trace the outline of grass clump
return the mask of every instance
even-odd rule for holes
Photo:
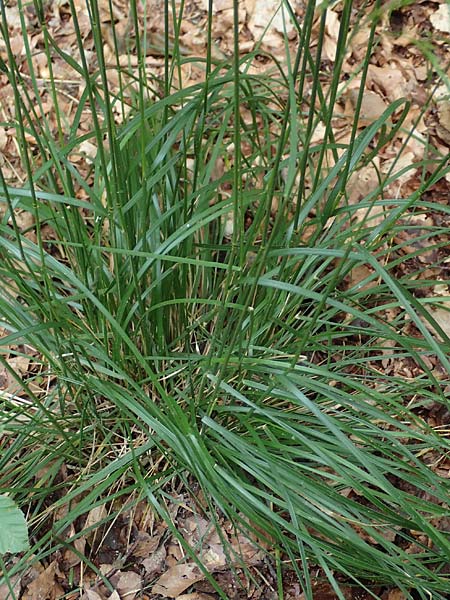
[[[357,205],[349,201],[350,177],[369,165],[402,128],[410,107],[400,99],[364,128],[357,127],[378,20],[373,20],[351,132],[344,144],[335,138],[334,121],[352,2],[343,2],[334,73],[324,78],[320,58],[327,12],[321,12],[316,56],[309,50],[315,3],[308,3],[304,24],[297,25],[298,52],[262,76],[251,74],[259,49],[241,58],[236,30],[234,60],[217,60],[207,52],[203,81],[174,89],[186,62],[177,35],[169,39],[167,26],[172,8],[167,2],[164,78],[149,80],[144,69],[145,50],[136,3],[130,3],[138,69],[122,68],[117,89],[110,86],[97,2],[87,1],[95,63],[89,64],[74,4],[69,3],[80,56],[76,60],[57,45],[43,19],[43,5],[35,1],[49,66],[61,58],[86,87],[70,124],[58,106],[58,82],[50,70],[47,92],[54,101],[56,125],[40,113],[31,49],[26,48],[31,78],[25,79],[11,48],[3,4],[2,35],[9,61],[3,65],[15,98],[15,128],[27,181],[23,186],[8,185],[2,173],[0,243],[2,363],[21,391],[2,396],[3,449],[0,458],[0,488],[26,509],[32,540],[30,551],[9,568],[8,577],[64,547],[72,547],[80,532],[67,535],[68,528],[98,505],[108,506],[110,520],[143,497],[160,517],[172,522],[167,506],[174,481],[203,498],[199,509],[216,524],[223,517],[291,560],[306,598],[312,598],[311,566],[319,567],[340,599],[342,580],[367,588],[380,584],[396,585],[407,598],[446,598],[450,545],[442,524],[448,512],[448,482],[431,463],[448,453],[449,441],[426,421],[427,406],[447,405],[449,339],[429,308],[445,301],[416,293],[439,282],[422,276],[421,251],[439,247],[447,232],[444,226],[418,227],[415,219],[430,212],[423,193],[448,173],[445,156],[424,161],[420,186],[405,199],[385,195],[400,173],[378,171],[378,182]],[[421,231],[415,267],[401,268],[411,256],[401,252],[410,243],[397,235],[407,224]],[[97,148],[89,167],[79,167],[73,158],[87,140]],[[416,375],[408,378],[385,368],[386,361],[408,364]],[[10,357],[25,357],[32,362],[25,375],[18,373]],[[89,115],[90,131],[79,133],[85,114]],[[33,217],[27,229],[18,219],[23,213]],[[116,117],[126,111],[131,113],[119,126]],[[320,126],[324,131],[322,141],[313,141]],[[446,217],[446,205],[433,206]]]

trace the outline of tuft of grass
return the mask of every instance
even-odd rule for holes
[[[57,56],[86,87],[69,124],[58,103],[58,82],[51,69],[46,94],[53,99],[57,132],[42,108],[31,48],[25,43],[30,79],[24,78],[11,48],[3,2],[1,32],[8,60],[4,65],[15,100],[15,128],[27,181],[24,186],[9,186],[0,170],[0,254],[2,363],[22,391],[1,396],[2,442],[0,488],[26,509],[31,533],[31,549],[8,567],[7,578],[75,543],[84,532],[67,535],[68,527],[97,506],[108,506],[107,523],[142,497],[170,527],[192,559],[202,562],[177,531],[166,505],[174,479],[189,489],[200,488],[205,499],[202,509],[216,525],[219,514],[275,552],[281,578],[280,555],[289,558],[307,599],[312,599],[311,566],[320,567],[340,599],[342,577],[363,587],[379,582],[397,586],[407,598],[446,598],[450,542],[440,523],[448,514],[448,481],[423,459],[424,454],[447,456],[450,441],[421,416],[431,404],[447,406],[450,341],[429,308],[448,299],[423,297],[416,291],[439,283],[419,276],[425,267],[401,268],[409,257],[398,234],[412,218],[431,210],[423,193],[449,172],[445,157],[424,161],[420,188],[407,198],[389,198],[384,192],[402,173],[379,173],[379,184],[356,206],[348,201],[349,178],[372,161],[401,128],[409,105],[400,99],[364,130],[357,124],[377,23],[374,15],[351,136],[345,144],[336,140],[333,120],[353,3],[344,1],[334,73],[324,79],[320,59],[327,7],[322,7],[316,55],[309,50],[316,2],[308,2],[303,24],[296,23],[299,49],[263,76],[250,74],[259,50],[241,57],[236,21],[234,59],[197,61],[204,69],[204,82],[174,89],[186,59],[178,39],[183,10],[165,1],[164,76],[149,81],[144,66],[146,42],[134,0],[129,3],[138,69],[119,67],[119,40],[112,27],[119,87],[111,89],[97,1],[87,0],[96,65],[89,63],[74,4],[70,4],[79,57],[73,58],[57,45],[45,23],[43,4],[34,0],[49,67]],[[420,227],[417,257],[445,239],[446,227]],[[384,372],[385,359],[413,364],[418,375],[411,379]],[[72,157],[90,140],[97,150],[89,169],[79,167]],[[11,365],[10,356],[27,356],[32,363],[24,377]],[[367,273],[361,281],[349,285],[350,275],[358,268]],[[31,214],[33,225],[23,229],[18,214]],[[78,133],[86,113],[91,121],[89,133]],[[323,142],[312,142],[318,125],[325,127]],[[438,379],[429,360],[438,361],[445,375]],[[169,36],[170,15],[175,15],[174,36]],[[131,114],[118,126],[115,114]],[[433,204],[446,217],[449,208]],[[286,19],[293,10],[285,3]]]

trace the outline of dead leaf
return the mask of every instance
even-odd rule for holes
[[[179,544],[173,542],[168,545],[167,550],[167,555],[165,560],[166,566],[172,567],[179,564],[183,560],[184,556],[183,552],[181,549]]]
[[[188,543],[193,546],[199,542],[199,541],[204,539],[209,530],[211,530],[211,524],[204,518],[198,515],[193,515],[179,521],[180,528],[183,532],[183,536]]]
[[[372,192],[376,190],[379,185],[379,181],[380,161],[378,157],[375,157],[372,163],[354,172],[351,176],[347,185],[348,204],[353,205],[357,205]],[[354,219],[359,222],[366,221],[371,227],[375,227],[384,221],[385,217],[384,207],[380,205],[375,205],[367,207],[359,208],[351,213]]]
[[[200,592],[193,592],[195,593],[185,594],[181,595],[176,598],[176,600],[214,600],[213,596]]]
[[[289,38],[294,31],[294,27],[285,9],[280,4],[279,0],[260,0],[253,2],[246,4],[250,17],[248,21],[248,27],[254,36],[257,40],[265,30],[269,33],[274,31],[283,34],[285,31]]]
[[[222,544],[211,544],[209,548],[205,552],[202,557],[204,563],[207,568],[212,571],[219,569],[226,565],[227,560]]]
[[[86,541],[85,536],[75,539],[73,543],[76,552],[69,549],[65,550],[63,555],[64,559],[64,569],[78,565],[81,561],[85,551]],[[69,539],[75,535],[75,529],[73,523],[69,528],[69,530],[65,536],[65,539]]]
[[[153,553],[157,550],[163,531],[157,535],[151,536],[145,532],[139,532],[137,536],[136,543],[135,547],[132,553],[134,557],[139,558],[145,558],[151,557]]]
[[[444,100],[438,104],[438,117],[439,123],[436,127],[436,132],[441,140],[447,144],[450,148],[450,100]]]
[[[380,89],[389,102],[393,102],[399,99],[409,95],[412,86],[417,86],[417,81],[410,82],[411,78],[415,79],[413,71],[407,72],[399,64],[393,63],[390,65],[386,65],[382,67],[378,67],[370,64],[368,72],[367,86]]]
[[[450,147],[450,131],[446,128],[439,124],[437,124],[436,127],[436,132],[441,141],[448,147]]]
[[[444,101],[439,104],[439,121],[441,125],[450,131],[450,101],[446,100],[448,101]]]
[[[317,580],[313,582],[313,596],[314,600],[336,600],[336,593],[330,583],[323,581]],[[350,600],[352,597],[352,590],[347,586],[341,586],[340,590],[343,594],[345,600]],[[298,600],[306,600],[306,596],[303,592],[302,594],[298,596]]]
[[[322,58],[331,61],[335,61],[337,46],[337,42],[339,34],[340,24],[339,17],[337,13],[329,9],[326,16],[325,33],[322,52]]]
[[[21,26],[21,12],[16,4],[15,6],[5,7],[6,21],[7,26],[11,29],[15,29],[20,30]]]
[[[381,171],[384,173],[389,173],[390,177],[392,181],[392,185],[398,194],[398,189],[413,177],[417,171],[414,165],[415,156],[413,152],[402,152],[402,154],[394,156],[392,159],[386,160],[383,164]]]
[[[104,504],[96,507],[90,510],[87,517],[86,522],[83,529],[87,529],[98,523],[105,518],[107,513]]]
[[[384,356],[381,362],[383,367],[387,371],[388,367],[393,359],[395,358],[396,352],[395,347],[396,349],[396,340],[378,339],[377,344],[382,347],[381,354]]]
[[[434,28],[439,31],[446,33],[450,33],[450,8],[448,4],[445,3],[440,5],[436,11],[430,15],[429,19]]]
[[[431,244],[429,239],[424,237],[432,221],[429,217],[421,218],[412,217],[407,220],[398,222],[404,227],[398,231],[394,237],[395,244],[398,244],[399,251],[404,255],[416,254],[415,259],[421,263],[427,265],[431,265],[437,262],[438,255],[435,246]]]
[[[164,565],[167,553],[164,544],[162,546],[141,562],[145,570],[147,576],[151,577],[150,576],[161,571]]]
[[[405,600],[405,597],[403,593],[399,590],[391,590],[388,595],[388,596],[387,600]]]
[[[443,331],[446,336],[450,338],[450,310],[442,308],[436,308],[430,312],[431,316],[437,323]],[[422,319],[427,327],[432,333],[436,335],[437,339],[442,342],[443,340],[441,335],[437,334],[433,326],[426,320]]]
[[[214,37],[226,37],[233,29],[234,22],[233,13],[233,0],[215,0],[213,4],[213,10],[216,17],[214,24],[214,29],[213,33]],[[243,3],[239,3],[238,14],[238,19],[240,27],[245,23],[247,15]],[[203,4],[204,10],[208,11],[208,0],[203,0]]]
[[[10,594],[10,585],[12,589],[15,597],[18,598],[20,594],[21,588],[21,579],[20,575],[16,575],[10,578],[9,585],[5,583],[0,585],[0,598],[10,598],[14,598]]]
[[[350,272],[348,276],[349,282],[349,287],[353,289],[358,292],[367,290],[376,285],[377,285],[376,280],[372,280],[362,285],[362,282],[373,274],[373,272],[367,265],[361,264],[353,268]]]
[[[117,590],[120,596],[124,600],[134,600],[138,593],[142,591],[142,580],[139,574],[132,571],[128,571],[122,573],[116,585]]]
[[[370,31],[368,27],[363,26],[356,31],[352,37],[348,40],[349,44],[349,48],[353,57],[358,63],[362,63],[364,59],[363,57],[367,51],[367,41],[370,34]],[[346,65],[344,65],[345,71],[352,71],[351,66],[350,68]]]
[[[95,507],[89,511],[84,527],[84,530],[90,530],[86,533],[85,537],[91,546],[97,538],[98,532],[98,523],[107,516],[107,512],[105,507],[102,503],[102,505]],[[97,527],[93,526],[97,525]]]
[[[81,598],[81,600],[103,600],[103,599],[96,591],[92,590],[85,590]]]
[[[64,596],[65,592],[57,580],[57,576],[61,576],[57,563],[54,560],[40,575],[29,584],[22,598],[24,600],[58,600]]]
[[[17,355],[7,359],[8,364],[10,365],[15,372],[21,375],[27,373],[30,363],[30,357],[21,355]]]
[[[3,151],[6,147],[8,139],[8,135],[7,135],[5,127],[1,126],[3,127],[0,127],[0,151]]]
[[[180,595],[182,592],[195,583],[202,580],[204,576],[196,565],[192,564],[184,564],[180,565],[176,565],[168,569],[158,580],[152,589],[152,593],[174,598]]]
[[[97,153],[97,147],[92,143],[88,140],[86,140],[80,144],[79,150],[81,154],[85,155],[86,159],[86,161],[90,164],[94,162],[95,157]]]
[[[254,565],[260,563],[264,555],[263,551],[258,549],[258,547],[252,542],[246,538],[240,535],[238,535],[237,543],[232,543],[233,550],[235,551],[237,556],[241,558],[245,564],[249,565],[253,564]]]
[[[369,91],[365,91],[362,100],[360,110],[359,118],[358,122],[359,126],[366,126],[374,122],[383,114],[387,107],[383,99],[376,93]],[[353,118],[357,104],[359,93],[359,89],[352,89],[349,93],[348,98],[350,106],[346,106],[346,114],[351,118]]]
[[[441,283],[434,286],[433,287],[433,296],[437,296],[446,297],[448,296],[449,287],[447,283]]]
[[[405,47],[409,46],[413,43],[420,38],[419,26],[418,25],[411,27],[411,29],[404,30],[400,36],[392,38],[393,45],[397,47]],[[383,38],[387,37],[384,34]]]

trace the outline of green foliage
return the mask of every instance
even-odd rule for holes
[[[332,122],[352,3],[343,2],[342,25],[334,75],[324,90],[320,61],[308,51],[315,3],[309,1],[297,55],[284,67],[263,76],[249,73],[257,52],[216,64],[207,56],[205,81],[170,93],[173,73],[183,63],[176,36],[164,82],[148,81],[141,66],[131,118],[118,127],[112,109],[128,98],[127,78],[136,77],[123,69],[119,96],[110,93],[95,0],[88,0],[99,70],[89,71],[80,34],[77,62],[56,46],[45,26],[43,32],[48,63],[57,52],[87,86],[69,129],[55,138],[46,119],[38,126],[23,93],[28,87],[15,62],[4,25],[2,33],[10,57],[9,76],[16,95],[16,128],[28,184],[20,189],[1,183],[0,262],[2,347],[34,349],[36,367],[26,379],[11,371],[23,389],[23,398],[5,396],[0,414],[10,440],[0,456],[0,486],[13,492],[20,505],[28,507],[34,545],[15,570],[22,569],[31,553],[36,561],[76,539],[61,540],[69,525],[97,504],[107,504],[114,519],[121,499],[146,497],[156,512],[169,521],[166,484],[176,478],[190,488],[196,481],[208,502],[211,519],[218,509],[239,529],[263,531],[274,547],[291,558],[306,598],[312,599],[310,565],[321,567],[340,599],[339,575],[365,586],[374,581],[396,585],[408,597],[445,599],[450,543],[439,523],[447,514],[449,483],[421,459],[428,448],[438,455],[448,454],[450,441],[429,426],[419,410],[435,403],[446,406],[449,340],[428,309],[435,302],[414,292],[435,282],[418,279],[422,265],[400,272],[402,242],[394,242],[396,232],[412,217],[430,210],[422,193],[449,171],[444,159],[426,165],[420,188],[407,199],[385,198],[384,191],[399,175],[379,173],[379,185],[356,206],[347,201],[349,177],[370,161],[402,124],[408,110],[407,102],[398,101],[362,132],[357,129],[359,102],[350,141],[344,145],[334,139]],[[88,182],[69,157],[89,138],[98,147]],[[390,360],[410,360],[421,373],[413,380],[385,374],[382,366],[388,351]],[[35,238],[22,231],[15,216],[19,210],[33,215]],[[423,234],[423,247],[432,247],[445,229],[431,225]],[[85,110],[92,116],[92,132],[79,137],[78,125]],[[429,357],[437,357],[447,375],[439,381],[429,367]],[[367,269],[364,281],[348,285],[349,275],[357,268]],[[311,143],[318,125],[326,127],[324,143]],[[48,378],[46,394],[37,393],[37,378]],[[303,93],[306,77],[314,82],[312,97]],[[62,465],[71,465],[65,481],[58,476]],[[166,468],[155,474],[152,465],[162,459]],[[436,205],[433,209],[448,217],[448,206]],[[216,165],[222,161],[226,168],[217,176]],[[381,207],[385,221],[373,219]],[[165,92],[156,100],[153,85]],[[362,71],[367,72],[371,44]],[[38,151],[30,152],[30,135]],[[387,322],[387,309],[396,317]]]
[[[8,496],[0,495],[0,519],[2,526],[0,529],[0,554],[13,553],[18,553],[27,550],[29,546],[28,537],[28,531],[26,521],[22,512],[12,500]]]

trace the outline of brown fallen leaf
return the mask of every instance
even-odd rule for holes
[[[57,580],[57,576],[61,575],[56,561],[53,561],[40,575],[29,584],[22,598],[24,600],[57,600],[63,597],[65,593],[63,589]]]
[[[370,65],[368,73],[367,87],[380,89],[389,102],[393,102],[401,98],[408,96],[412,86],[417,86],[417,82],[414,79],[414,71],[411,69],[407,70],[396,63],[392,63],[392,65],[380,67],[374,65]]]
[[[446,336],[450,338],[450,311],[446,309],[442,308],[438,308],[429,312],[432,317],[440,327],[443,331]],[[435,334],[439,341],[443,341],[441,335],[436,333],[433,327],[427,320],[423,319],[424,323],[431,333]]]
[[[70,547],[64,551],[63,555],[64,565],[65,570],[68,568],[78,565],[81,561],[85,551],[86,541],[85,537],[81,537],[74,540],[73,545],[76,551],[71,550]],[[73,523],[69,528],[67,534],[65,535],[65,539],[69,539],[73,537],[76,532]]]
[[[81,600],[104,600],[96,591],[92,590],[85,590],[82,596],[81,595]]]
[[[213,596],[206,594],[202,592],[193,592],[195,593],[184,594],[177,597],[176,600],[214,600]]]
[[[429,20],[434,28],[435,29],[441,32],[450,33],[450,9],[447,4],[443,3],[439,7],[435,12],[430,15]]]
[[[287,18],[285,9],[281,8],[278,0],[259,0],[256,2],[252,1],[244,3],[249,16],[247,26],[257,40],[262,36],[260,34],[274,31],[281,33],[286,32],[288,36],[292,34],[294,27],[289,18]]]
[[[142,591],[142,579],[139,574],[132,571],[128,571],[123,573],[122,573],[116,585],[117,592],[119,593],[120,597],[129,600],[134,600],[138,593]]]
[[[223,568],[226,564],[227,560],[222,544],[210,544],[208,549],[204,552],[203,560],[205,565],[209,571],[214,571]]]
[[[416,253],[417,257],[416,260],[425,265],[433,265],[438,259],[438,255],[437,250],[429,240],[424,237],[432,220],[427,217],[423,219],[413,217],[406,221],[400,220],[400,224],[404,226],[394,237],[394,242],[398,244],[399,250],[403,255],[408,255]]]
[[[399,590],[391,590],[388,595],[388,600],[405,600],[405,598],[404,593]]]
[[[151,590],[153,594],[159,594],[173,598],[179,596],[182,592],[195,583],[202,580],[204,576],[196,565],[192,564],[183,564],[181,565],[176,565],[168,569],[158,580]]]
[[[143,531],[138,533],[135,547],[132,553],[134,557],[144,559],[152,556],[157,549],[159,545],[162,534],[162,530],[159,534],[151,536],[147,533]]]
[[[90,530],[86,537],[91,544],[95,538],[97,534],[97,528],[92,527],[106,517],[107,513],[106,509],[104,505],[100,505],[100,506],[92,508],[89,512],[83,529]]]
[[[359,117],[358,124],[360,127],[369,125],[378,119],[383,114],[387,107],[383,99],[376,93],[369,91],[365,91],[362,100]],[[352,89],[349,93],[348,98],[350,107],[346,107],[346,112],[349,117],[353,117],[357,104],[359,93],[359,89]]]
[[[395,189],[397,189],[414,177],[416,170],[414,164],[415,156],[413,152],[404,151],[400,154],[390,159],[384,161],[381,170],[384,173],[389,173],[390,177],[395,180],[393,184]]]
[[[12,589],[14,594],[18,598],[20,594],[21,586],[21,577],[18,575],[14,575],[10,580],[9,585],[5,583],[0,585],[0,598],[10,598],[10,585]]]
[[[443,142],[450,146],[450,101],[446,100],[438,103],[438,118],[439,122],[436,127],[436,132],[440,138]]]
[[[147,577],[154,575],[162,570],[166,559],[167,553],[165,546],[161,544],[161,547],[155,551],[147,558],[141,561],[141,563],[145,570]]]
[[[317,581],[313,583],[313,596],[314,600],[336,600],[336,593],[332,586],[327,582]],[[350,600],[352,596],[352,593],[350,588],[342,586],[340,590],[346,600]],[[298,600],[306,600],[306,596],[303,592],[298,598]]]
[[[359,292],[367,290],[377,285],[377,281],[373,279],[363,284],[362,283],[365,279],[370,277],[373,273],[373,270],[363,263],[354,267],[350,272],[348,276],[348,283],[349,287]]]
[[[336,58],[337,46],[337,42],[339,35],[340,23],[339,16],[336,12],[329,10],[326,16],[326,22],[325,33],[322,52],[322,59],[326,59],[333,62]],[[318,20],[317,25],[320,24]]]
[[[347,185],[346,191],[349,205],[358,205],[370,193],[376,190],[379,185],[380,160],[376,156],[373,161],[368,165],[354,172],[351,176]],[[351,212],[352,219],[358,222],[368,222],[369,226],[374,227],[383,222],[385,218],[385,210],[383,206],[376,204],[371,206],[359,208]]]

